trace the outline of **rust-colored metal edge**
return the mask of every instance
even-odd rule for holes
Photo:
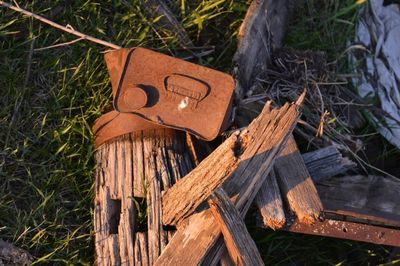
[[[400,230],[396,229],[351,222],[328,219],[323,220],[325,221],[319,221],[311,225],[302,224],[297,220],[283,229],[283,230],[296,233],[301,233],[305,234],[338,238],[358,241],[384,245],[400,247]]]
[[[335,204],[324,204],[324,218],[331,218],[335,219],[351,221],[364,223],[381,226],[381,225],[385,226],[396,227],[400,228],[400,216],[396,214],[379,211],[354,208],[346,206],[339,206]]]
[[[95,148],[97,148],[106,142],[116,137],[133,132],[147,130],[165,128],[161,126],[154,123],[149,122],[136,115],[128,113],[120,113],[114,110],[103,115],[96,120],[92,128],[94,137],[94,144]]]

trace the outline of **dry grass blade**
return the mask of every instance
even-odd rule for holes
[[[58,29],[69,33],[77,36],[83,39],[109,47],[113,49],[120,49],[121,47],[117,45],[99,39],[85,34],[75,30],[70,26],[63,26],[54,22],[43,17],[26,10],[21,8],[17,6],[14,6],[10,4],[3,1],[0,1],[0,5],[4,6],[11,9],[15,11],[36,19],[40,21]]]

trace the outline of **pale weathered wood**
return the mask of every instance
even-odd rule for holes
[[[157,27],[157,31],[162,33],[161,35],[165,37],[175,36],[181,46],[185,48],[189,46],[193,46],[193,44],[189,37],[187,33],[181,25],[177,20],[164,1],[156,0],[140,0],[139,3],[144,9],[150,19],[156,21],[155,24]]]
[[[161,236],[163,232],[161,221],[161,195],[160,176],[157,175],[157,168],[155,155],[153,151],[157,146],[157,139],[152,136],[147,136],[143,138],[144,147],[145,171],[147,190],[147,206],[148,228],[148,238],[149,260],[149,264],[153,266],[153,263],[161,252],[161,248],[160,244]]]
[[[192,213],[200,204],[206,200],[212,191],[223,183],[228,177],[230,172],[234,170],[238,164],[238,159],[235,155],[235,146],[239,140],[237,134],[233,135],[222,144],[208,157],[204,160],[192,171],[184,178],[179,181],[163,195],[163,224],[176,224],[183,219]],[[198,186],[194,186],[194,184],[203,184],[204,182],[203,190],[199,189]]]
[[[311,176],[314,181],[317,181],[321,179],[334,176],[356,168],[356,164],[348,158],[343,156],[335,146],[328,146],[314,151],[302,154],[303,159]]]
[[[143,232],[137,232],[136,234],[135,241],[134,254],[135,266],[145,266],[149,265],[147,246],[148,246],[147,239],[147,234]]]
[[[286,22],[289,11],[288,0],[275,1],[271,0],[254,0],[248,9],[247,13],[239,31],[238,37],[239,41],[238,48],[234,57],[234,62],[238,85],[235,90],[239,99],[243,98],[262,78],[266,71],[268,62],[270,62],[271,52],[275,49],[281,47],[286,27]]]
[[[283,227],[286,221],[283,204],[282,200],[281,195],[274,170],[271,171],[267,178],[264,182],[259,192],[256,197],[255,202],[259,210],[264,225],[269,227],[275,230]]]
[[[154,262],[168,241],[168,234],[163,229],[161,221],[161,191],[173,185],[175,181],[185,175],[192,167],[190,156],[185,147],[185,138],[184,134],[171,129],[161,129],[157,130],[141,131],[119,137],[102,145],[96,152],[95,156],[97,164],[96,171],[96,195],[94,211],[97,265],[133,265],[139,261],[143,265],[149,265]],[[147,233],[137,232],[136,209],[134,200],[147,202]]]
[[[301,223],[311,224],[317,220],[320,216],[323,208],[316,189],[306,167],[293,137],[291,137],[286,144],[286,145],[276,162],[274,167],[283,196],[287,201],[290,208],[296,215]]]
[[[259,253],[255,243],[248,232],[241,215],[224,190],[218,187],[211,195],[208,201],[212,214],[213,212],[214,217],[221,229],[228,252],[235,265],[246,265],[250,266],[257,265],[264,265],[263,261]]]
[[[144,148],[143,147],[142,137],[141,133],[137,132],[138,133],[132,134],[135,140],[137,137],[137,141],[133,140],[132,142],[133,148],[133,155],[134,153],[133,160],[133,172],[134,180],[133,178],[134,186],[134,195],[135,197],[144,198],[146,197],[146,191],[144,167],[144,161],[145,163],[143,152]]]
[[[306,166],[309,171],[313,181],[320,180],[329,176],[333,176],[338,174],[342,174],[356,167],[356,164],[346,157],[343,157],[336,147],[332,146],[328,146],[328,147],[302,154],[303,159]],[[266,181],[261,188],[256,198],[256,204],[259,210],[262,221],[259,221],[265,226],[274,229],[274,230],[282,228],[285,224],[286,219],[282,203],[281,195],[274,172],[272,170]]]
[[[316,184],[319,193],[324,206],[324,211],[331,215],[335,213],[337,218],[344,216],[346,220],[360,222],[366,222],[374,224],[400,227],[400,181],[390,177],[374,176],[367,176],[358,175],[354,176],[334,177],[324,179]]]
[[[256,119],[252,123],[248,128],[236,136],[236,151],[243,151],[237,155],[240,161],[239,165],[235,171],[231,173],[229,168],[225,170],[229,176],[228,180],[224,183],[223,187],[230,197],[235,197],[237,201],[236,205],[243,218],[247,212],[257,193],[272,167],[275,156],[280,152],[294,126],[298,119],[298,105],[302,103],[303,97],[298,102],[299,103],[290,106],[286,104],[282,108],[263,113]],[[196,265],[200,263],[204,263],[208,264],[216,260],[214,256],[221,256],[221,252],[211,252],[209,251],[221,249],[223,242],[218,241],[221,235],[220,229],[215,226],[215,221],[209,209],[194,214],[187,219],[178,230],[168,245],[164,250],[156,262],[156,265]],[[205,178],[197,182],[191,184],[208,194],[207,186],[210,180]],[[188,183],[178,182],[173,188],[177,187],[176,191],[182,191],[178,188]],[[188,198],[182,198],[182,200],[187,201],[190,206],[194,206],[199,203],[194,202],[190,202]],[[216,167],[208,170],[214,172],[219,175],[220,168]],[[218,149],[207,158],[217,155],[222,151]],[[228,146],[225,151],[228,153],[232,152],[232,147]],[[207,253],[214,255],[211,257],[207,257]],[[189,214],[195,210],[190,208]],[[196,175],[191,178],[196,179]],[[227,161],[228,164],[233,161]],[[222,174],[221,178],[225,178]],[[191,177],[187,177],[181,181]]]

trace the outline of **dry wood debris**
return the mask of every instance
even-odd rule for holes
[[[229,196],[235,200],[235,204],[243,219],[272,167],[275,157],[282,149],[290,134],[299,116],[298,107],[302,101],[301,97],[297,104],[285,105],[281,108],[269,111],[269,106],[265,107],[261,115],[251,123],[247,129],[234,137],[239,138],[234,143],[239,144],[239,147],[235,145],[226,148],[225,153],[229,153],[231,149],[240,149],[241,153],[237,154],[239,163],[234,169],[224,168],[214,168],[206,170],[221,179],[225,179],[222,186]],[[221,229],[215,226],[215,220],[209,209],[197,209],[202,202],[203,197],[196,197],[198,201],[193,201],[191,195],[182,198],[180,194],[189,187],[194,188],[193,191],[199,191],[198,195],[205,195],[207,199],[216,188],[210,188],[208,184],[214,185],[213,180],[208,178],[199,180],[195,174],[184,178],[173,187],[170,192],[171,202],[177,203],[179,198],[182,202],[181,206],[189,206],[185,208],[178,208],[175,213],[180,219],[194,213],[184,221],[180,223],[176,234],[157,260],[155,265],[196,265],[201,263],[208,264],[219,260],[223,249],[223,242],[221,238]],[[219,158],[220,150],[218,149],[207,158]],[[179,211],[185,209],[185,216]],[[221,175],[221,171],[226,175]]]
[[[329,103],[336,101],[345,102],[348,95],[343,95],[340,84],[327,67],[324,56],[318,53],[301,53],[289,50],[277,50],[281,46],[286,18],[288,14],[287,1],[252,1],[239,34],[239,47],[235,57],[236,90],[238,115],[235,122],[241,129],[234,132],[217,148],[207,156],[199,155],[190,137],[169,129],[129,134],[107,143],[96,152],[98,171],[96,177],[96,244],[98,264],[157,265],[262,265],[263,261],[244,224],[243,220],[252,205],[257,206],[260,225],[268,228],[322,235],[326,235],[392,245],[400,244],[392,237],[384,237],[379,233],[399,235],[399,230],[377,227],[377,225],[399,227],[397,209],[385,204],[384,215],[375,209],[369,211],[365,204],[355,207],[350,203],[359,204],[356,198],[348,199],[347,205],[331,195],[349,194],[348,187],[356,187],[360,189],[360,198],[381,200],[368,190],[366,183],[360,188],[357,176],[348,176],[349,186],[339,184],[331,177],[345,173],[355,168],[355,164],[340,153],[337,148],[358,149],[358,143],[348,136],[340,135],[333,141],[323,137],[322,133],[337,134],[333,126],[324,127],[324,121],[329,113],[336,115],[335,123],[351,124],[356,128],[363,120],[352,121],[342,114],[343,110]],[[322,142],[312,142],[317,148],[326,147],[301,156],[292,133],[300,116],[299,106],[306,102],[307,121],[301,121],[303,129],[296,128],[296,133],[310,141],[317,134]],[[180,25],[168,18],[170,14],[166,5],[157,6],[158,1],[141,1],[147,12],[162,12],[167,15],[160,23],[168,25],[164,28],[173,29]],[[182,28],[176,32],[183,47],[192,44]],[[318,85],[332,87],[331,94],[321,94]],[[378,178],[376,184],[385,188],[389,183]],[[305,87],[309,90],[307,98],[301,93]],[[392,204],[391,197],[381,202]],[[268,11],[280,16],[268,16]],[[146,206],[139,206],[138,202],[146,202]],[[274,100],[273,105],[266,98]],[[297,101],[291,105],[285,102]],[[268,23],[264,23],[267,14]],[[358,232],[370,234],[365,236]]]

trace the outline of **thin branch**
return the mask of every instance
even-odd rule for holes
[[[0,5],[11,9],[15,11],[34,18],[51,26],[79,37],[90,41],[96,43],[115,49],[119,49],[123,47],[110,43],[106,41],[95,38],[82,33],[75,30],[70,26],[69,27],[65,27],[61,25],[47,19],[43,17],[28,11],[16,6],[10,4],[3,1],[0,1]]]

